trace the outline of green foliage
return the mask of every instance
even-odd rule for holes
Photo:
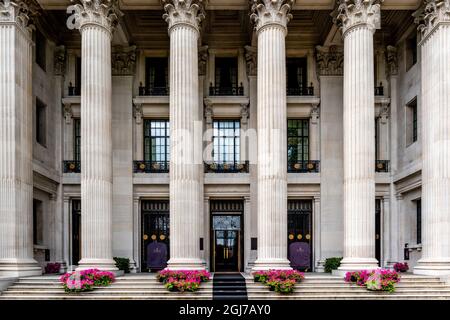
[[[129,262],[130,262],[128,258],[125,258],[115,257],[113,258],[116,263],[116,267],[120,270],[122,270],[126,273],[129,273],[130,271],[129,266]]]
[[[333,257],[331,258],[327,258],[325,262],[325,272],[330,273],[334,270],[338,269],[338,268],[340,265],[342,258],[343,257]]]

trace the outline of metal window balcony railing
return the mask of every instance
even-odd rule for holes
[[[383,96],[384,94],[384,88],[381,82],[379,86],[375,86],[375,96]]]
[[[375,171],[378,172],[389,172],[389,165],[390,161],[388,160],[376,160],[375,167]]]
[[[63,172],[66,173],[80,173],[81,171],[81,162],[77,160],[64,160],[63,163]]]
[[[307,173],[320,172],[320,161],[318,160],[301,160],[297,161],[288,161],[288,172],[293,173]]]
[[[72,82],[70,82],[68,88],[68,95],[71,96],[80,96],[80,93],[81,91],[79,87],[76,87],[72,85]]]
[[[205,170],[203,171],[206,173],[248,173],[249,171],[249,163],[250,162],[247,161],[243,162],[233,162],[229,163],[209,162],[205,162],[204,165]]]
[[[243,96],[244,94],[244,88],[242,83],[238,86],[227,87],[219,86],[213,86],[211,82],[209,89],[209,95],[212,96]]]
[[[287,96],[313,96],[314,94],[314,88],[312,82],[311,85],[307,87],[288,87],[286,88],[286,92]]]
[[[151,86],[147,87],[142,85],[142,83],[140,83],[139,90],[139,96],[168,96],[169,94],[169,87],[165,86],[166,87],[159,87]]]
[[[136,160],[138,161],[133,161],[133,172],[136,173],[168,173],[169,171],[169,161],[150,161]]]

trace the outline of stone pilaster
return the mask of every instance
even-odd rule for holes
[[[374,166],[375,160],[374,129],[374,63],[373,34],[380,26],[380,0],[340,0],[336,12],[336,21],[342,32],[344,40],[344,103],[343,107],[344,179],[344,257],[339,268],[341,272],[351,270],[372,269],[377,267],[377,261],[375,257],[375,173]]]
[[[254,22],[258,39],[257,58],[258,73],[257,78],[257,107],[258,153],[258,256],[254,266],[254,270],[277,269],[287,269],[291,267],[287,258],[287,130],[285,40],[287,32],[287,25],[292,16],[290,12],[293,0],[253,0],[251,18]]]
[[[204,17],[203,0],[162,0],[165,12],[163,18],[168,24],[168,31],[170,38],[170,117],[171,121],[170,132],[171,141],[170,180],[170,232],[171,230],[169,269],[205,269],[201,259],[199,244],[202,212],[203,207],[201,194],[202,190],[200,170],[202,169],[202,130],[199,109],[198,44],[200,32],[200,24]]]
[[[417,17],[421,39],[419,44],[421,52],[422,79],[421,83],[422,137],[422,250],[422,256],[414,270],[417,274],[440,275],[450,275],[450,204],[449,200],[450,186],[450,95],[448,88],[450,76],[450,0],[427,0],[421,12]]]
[[[117,21],[115,2],[106,0],[82,0],[73,7],[75,12],[73,16],[76,28],[80,30],[82,41],[81,45],[82,49],[81,112],[81,193],[83,217],[82,222],[82,257],[79,263],[79,269],[96,268],[107,270],[117,270],[112,255],[112,130],[111,126],[112,110],[111,42],[113,31]]]
[[[31,18],[34,13],[34,5],[33,1],[7,0],[0,0],[0,276],[17,276],[40,275],[42,271],[33,257],[33,234],[32,227],[33,195],[32,149],[32,55]]]

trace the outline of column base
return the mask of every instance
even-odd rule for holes
[[[116,266],[115,261],[112,259],[98,259],[82,258],[79,262],[78,266],[76,269],[76,271],[84,270],[89,269],[97,269],[105,271],[110,271],[114,273],[118,272],[119,270]]]
[[[35,259],[0,259],[0,276],[13,277],[37,276],[42,275],[43,271]]]
[[[344,277],[347,272],[365,270],[372,270],[379,269],[378,262],[375,258],[343,258],[340,266],[337,270],[333,270],[332,274]]]
[[[441,259],[420,259],[417,264],[414,268],[413,273],[419,275],[442,276],[450,276],[450,258],[443,258]]]
[[[201,259],[179,258],[173,259],[175,258],[172,258],[168,261],[166,269],[171,270],[206,270],[206,266],[205,265]]]
[[[290,261],[287,259],[279,259],[276,258],[272,259],[258,259],[254,262],[254,266],[253,267],[252,272],[257,271],[278,270],[292,270],[292,268],[290,265]]]

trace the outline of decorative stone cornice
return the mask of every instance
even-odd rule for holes
[[[179,25],[187,25],[191,26],[200,32],[200,26],[205,17],[204,7],[206,4],[206,0],[161,0],[164,7],[166,13],[163,14],[163,18],[168,24],[169,33],[174,26]]]
[[[313,124],[318,124],[318,123],[320,116],[320,109],[318,105],[314,105],[313,107],[312,105],[310,116],[312,125]]]
[[[32,21],[35,16],[37,16],[40,8],[38,4],[33,0],[0,0],[0,24],[5,23],[13,23],[20,27],[24,32],[30,33],[34,28]]]
[[[397,48],[393,46],[389,45],[386,48],[386,73],[389,75],[397,75],[398,73],[398,69],[397,52]]]
[[[210,125],[212,124],[213,112],[213,108],[212,103],[210,99],[204,99],[204,105],[205,103],[204,111],[204,115],[206,122],[206,124]]]
[[[336,9],[333,13],[334,21],[342,31],[344,37],[347,31],[355,27],[361,26],[368,27],[373,32],[380,27],[381,13],[380,5],[385,0],[338,0],[338,5]]]
[[[208,58],[208,46],[200,46],[198,50],[198,70],[199,76],[203,76],[206,75],[206,69]]]
[[[246,64],[247,76],[256,76],[257,74],[257,48],[253,46],[248,46],[248,45],[244,47],[245,49],[245,56]]]
[[[292,14],[289,13],[295,1],[293,0],[250,0],[251,6],[251,12],[250,19],[254,22],[257,33],[262,27],[269,25],[278,25],[284,28],[286,34],[287,32],[287,26],[288,22],[292,19]]]
[[[114,75],[133,75],[135,70],[136,58],[136,46],[125,47],[119,46],[115,46],[111,55],[112,73]]]
[[[320,76],[342,76],[343,74],[344,58],[343,51],[341,47],[334,46],[326,47],[320,46],[316,46],[316,55],[317,71]]]
[[[81,31],[84,26],[89,25],[96,25],[104,28],[112,35],[116,26],[117,26],[119,16],[123,15],[118,8],[117,0],[71,0],[71,2],[76,4],[69,6],[67,10],[68,13],[74,13],[67,19],[67,25],[69,29],[78,29]]]
[[[143,113],[142,104],[140,103],[134,103],[133,112],[135,119],[136,124],[140,124],[142,123]]]
[[[249,105],[248,103],[244,103],[240,105],[241,107],[241,113],[240,111],[241,117],[241,124],[245,125],[248,124],[248,119],[250,114],[249,113]]]
[[[73,116],[73,114],[72,107],[70,103],[64,103],[64,113],[65,123],[67,124],[71,124]]]
[[[61,46],[56,47],[54,51],[54,75],[63,75],[65,74],[66,62],[66,52],[65,48],[62,44]]]
[[[450,0],[424,0],[423,6],[418,9],[413,15],[415,17],[415,21],[418,25],[418,30],[421,35],[423,41],[439,24],[446,23],[450,23]]]

